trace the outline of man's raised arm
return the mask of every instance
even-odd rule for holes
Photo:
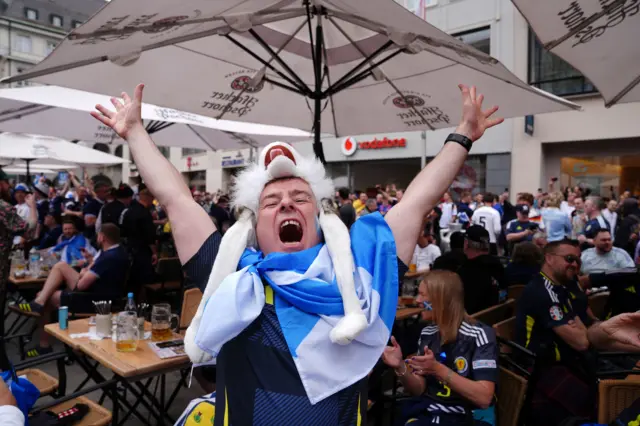
[[[180,260],[184,264],[194,255],[204,242],[216,229],[206,212],[194,201],[188,188],[180,174],[160,152],[143,126],[141,115],[141,109],[143,85],[139,84],[135,89],[133,100],[125,93],[121,93],[124,103],[112,97],[111,101],[117,112],[111,111],[101,105],[96,105],[97,112],[91,112],[92,116],[111,128],[121,137],[127,141],[131,152],[142,177],[151,191],[161,204],[165,206],[172,228],[172,232]]]
[[[436,158],[427,165],[413,180],[407,189],[401,201],[386,214],[385,219],[392,230],[396,243],[398,257],[405,263],[409,263],[419,235],[423,217],[436,205],[438,200],[451,184],[468,155],[468,149],[456,142],[450,142],[445,144]],[[502,122],[503,118],[490,118],[498,109],[497,105],[484,111],[482,109],[483,95],[476,96],[476,88],[459,85],[462,95],[462,119],[454,133],[468,138],[470,142],[475,142],[484,134],[485,130]]]

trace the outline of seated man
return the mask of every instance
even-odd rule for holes
[[[54,246],[60,241],[58,241],[62,234],[61,217],[55,215],[51,212],[46,214],[44,221],[44,226],[45,230],[42,239],[41,239],[37,248],[40,250],[49,248]]]
[[[593,240],[595,247],[586,250],[582,252],[581,259],[582,264],[581,271],[584,274],[589,274],[597,272],[606,272],[614,270],[618,270],[628,268],[635,268],[635,263],[628,253],[624,250],[617,247],[613,247],[613,243],[611,234],[609,230],[604,228],[599,228],[595,233]]]
[[[531,410],[534,417],[529,424],[555,424],[559,420],[571,415],[589,417],[593,408],[589,398],[589,387],[568,368],[581,365],[582,355],[591,345],[599,350],[631,351],[640,352],[640,337],[637,332],[640,325],[640,314],[622,314],[604,322],[597,322],[589,312],[586,298],[576,283],[580,257],[579,242],[570,240],[551,241],[545,248],[544,261],[540,274],[528,284],[519,300],[516,312],[516,342],[535,353],[545,365],[536,392],[535,401],[541,405]]]
[[[102,250],[93,258],[87,253],[88,266],[82,269],[79,273],[66,263],[60,262],[53,267],[45,283],[43,288],[32,302],[12,306],[11,310],[41,318],[40,325],[40,343],[36,348],[28,352],[29,357],[37,356],[51,352],[48,336],[44,331],[44,327],[49,321],[52,311],[62,306],[67,306],[70,312],[81,312],[86,313],[95,312],[91,301],[123,298],[123,288],[129,266],[129,259],[125,250],[120,244],[120,230],[115,224],[104,224],[96,238]]]
[[[80,266],[84,264],[85,257],[83,253],[85,251],[94,256],[96,252],[89,240],[84,237],[79,231],[77,225],[77,219],[72,216],[63,218],[62,234],[56,245],[49,251],[59,253],[61,262],[67,263],[72,266]]]

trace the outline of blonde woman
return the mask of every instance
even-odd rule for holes
[[[403,408],[403,424],[414,426],[430,425],[453,426],[475,424],[482,424],[495,425],[495,416],[493,404],[495,388],[498,376],[498,350],[494,331],[489,327],[470,318],[464,308],[463,285],[458,275],[452,272],[436,270],[431,272],[420,285],[417,301],[425,307],[421,318],[432,322],[422,330],[418,345],[418,354],[405,360],[399,346],[394,337],[390,338],[392,345],[386,348],[382,357],[383,362],[394,369],[406,392],[414,397]]]
[[[559,241],[571,237],[572,229],[571,221],[568,215],[560,209],[561,204],[564,200],[564,195],[558,191],[550,194],[546,203],[546,207],[542,212],[542,218],[547,235],[547,242]]]

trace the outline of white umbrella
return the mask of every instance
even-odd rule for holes
[[[94,110],[96,104],[110,104],[109,96],[55,86],[35,86],[26,88],[0,89],[0,131],[48,135],[71,140],[79,140],[112,144],[120,144],[124,142],[113,131],[90,116],[88,112]],[[296,129],[245,123],[230,122],[144,103],[142,107],[142,117],[149,132],[153,134],[154,142],[158,145],[212,150],[237,148],[241,145],[258,147],[277,140],[291,142],[296,140],[309,139],[310,134]]]
[[[498,61],[444,33],[390,0],[217,0],[112,0],[80,28],[75,29],[45,60],[27,72],[4,80],[8,82],[35,78],[39,82],[107,94],[118,94],[143,81],[147,86],[146,101],[220,119],[313,129],[315,136],[314,151],[323,160],[320,137],[321,121],[326,131],[338,136],[368,133],[446,128],[453,126],[459,117],[460,99],[457,83],[478,85],[488,104],[500,105],[503,116],[510,117],[577,108],[574,104],[531,87],[520,80]]]
[[[545,48],[557,55],[580,71],[596,86],[603,97],[608,108],[616,103],[640,101],[640,6],[637,1],[613,0],[512,0],[529,24]]]
[[[1,167],[3,171],[7,173],[7,174],[28,175],[32,172],[36,172],[39,174],[55,174],[59,172],[53,170],[44,168],[32,169],[26,166],[24,167],[8,166],[10,167]]]

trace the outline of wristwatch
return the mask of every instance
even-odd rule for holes
[[[469,152],[472,146],[472,141],[467,137],[463,135],[455,133],[450,133],[445,141],[445,144],[449,142],[454,142],[459,144],[462,146]]]

